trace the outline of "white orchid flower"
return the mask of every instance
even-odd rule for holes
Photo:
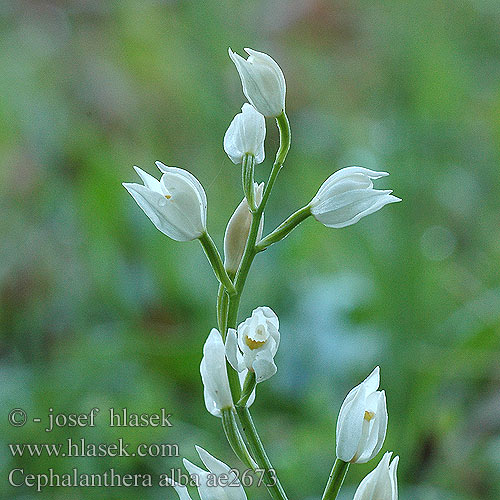
[[[266,380],[276,373],[277,368],[274,362],[274,357],[279,346],[280,338],[278,316],[268,307],[259,307],[253,311],[251,316],[239,325],[237,331],[229,329],[226,341],[226,355],[229,362],[234,369],[243,374],[247,370],[255,372],[256,382],[258,383]]]
[[[380,450],[385,439],[388,417],[387,412],[385,392],[377,390],[380,382],[380,370],[378,365],[365,380],[349,392],[342,405],[338,416],[336,438],[336,453],[338,458],[346,462],[357,463],[365,463],[372,459]]]
[[[278,64],[267,54],[248,48],[243,49],[250,55],[246,60],[238,54],[233,52],[229,47],[229,55],[237,68],[242,84],[244,94],[257,111],[263,115],[269,117],[277,117],[285,110],[285,102],[286,86],[284,76],[282,71]]]
[[[386,452],[376,468],[364,478],[357,489],[353,500],[398,500],[397,475],[397,468],[399,460],[397,455],[389,465],[392,452]]]
[[[183,460],[184,465],[190,474],[195,477],[198,485],[198,492],[201,500],[247,500],[246,493],[241,485],[235,472],[227,465],[214,457],[201,447],[196,446],[197,452],[201,460],[208,470],[207,471],[197,466],[186,459]],[[171,485],[175,488],[180,500],[192,500],[186,487],[170,480]]]
[[[391,194],[392,190],[377,190],[373,189],[372,179],[376,179],[389,175],[385,172],[376,172],[365,168],[353,166],[341,169],[330,176],[322,185],[310,203],[311,213],[316,219],[327,227],[338,228],[348,226],[357,222],[363,217],[375,212],[387,204],[402,201]]]
[[[242,163],[245,154],[252,154],[255,158],[255,163],[259,164],[263,162],[265,157],[264,144],[266,133],[265,117],[247,102],[242,106],[242,112],[236,115],[231,122],[225,134],[223,143],[225,151],[233,163],[238,164]]]
[[[204,387],[204,394],[205,404],[208,411],[215,416],[221,417],[221,410],[233,407],[232,395],[229,384],[226,365],[225,348],[220,332],[214,328],[211,331],[203,347],[203,357],[200,366],[200,371]]]
[[[179,168],[166,166],[160,162],[155,162],[162,174],[160,181],[137,167],[134,167],[144,184],[130,183],[123,183],[123,185],[157,228],[164,234],[177,241],[189,241],[200,237],[206,230],[207,202],[205,191],[199,181],[191,174],[185,170]]]

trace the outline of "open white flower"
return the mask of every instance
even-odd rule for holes
[[[201,460],[208,470],[207,471],[197,466],[186,459],[182,461],[190,474],[195,477],[198,485],[198,490],[201,500],[246,500],[247,496],[237,477],[236,473],[227,465],[214,457],[201,447],[195,446]],[[192,500],[186,487],[170,481],[171,485],[175,488],[180,500]]]
[[[233,404],[228,378],[226,365],[225,348],[220,332],[214,328],[211,331],[203,347],[203,357],[200,366],[200,371],[204,387],[204,394],[205,404],[208,411],[215,416],[221,417],[221,411],[226,408],[231,408]]]
[[[160,181],[137,167],[134,168],[143,181],[144,185],[133,183],[123,183],[123,185],[157,228],[164,234],[177,241],[189,241],[200,237],[206,230],[207,201],[205,192],[199,181],[191,174],[185,170],[179,168],[166,166],[160,162],[155,162],[162,174]]]
[[[263,162],[265,157],[264,144],[266,133],[265,119],[263,115],[257,111],[254,107],[247,103],[242,106],[242,112],[236,115],[231,122],[224,136],[224,149],[227,154],[234,164],[241,164],[245,154],[252,154],[255,158],[255,163],[259,164]]]
[[[376,179],[389,175],[385,172],[377,172],[361,167],[354,166],[341,169],[330,176],[322,185],[310,203],[311,212],[316,219],[327,227],[340,228],[356,223],[363,217],[380,209],[387,204],[402,201],[391,194],[392,190],[377,190],[373,189],[372,179]]]
[[[224,240],[224,255],[225,259],[224,266],[228,272],[236,272],[238,268],[242,258],[248,238],[249,233],[252,220],[252,215],[246,198],[243,198],[230,219],[226,228]],[[262,199],[264,183],[258,185],[254,182],[255,201],[258,207]],[[264,216],[262,216],[257,235],[257,243],[260,239],[262,234],[264,221]]]
[[[258,383],[266,380],[276,373],[277,368],[274,362],[274,357],[278,349],[280,340],[279,327],[279,321],[275,313],[268,307],[259,307],[253,311],[251,316],[239,325],[237,333],[232,328],[228,332],[226,342],[226,355],[229,362],[234,369],[243,374],[247,370],[255,372],[256,382]]]
[[[389,465],[392,452],[386,452],[376,468],[364,478],[357,489],[353,500],[398,500],[397,477],[397,468],[399,460],[397,455]]]
[[[338,458],[346,462],[357,463],[365,463],[372,459],[380,450],[385,439],[388,417],[387,412],[385,392],[377,390],[380,382],[380,370],[378,365],[369,376],[360,384],[351,390],[346,397],[341,407],[338,418],[336,436],[336,453]]]
[[[269,117],[277,117],[285,110],[285,102],[286,86],[284,76],[282,71],[278,64],[267,54],[248,48],[243,49],[250,55],[246,60],[238,54],[233,52],[229,47],[229,55],[236,67],[241,79],[244,94],[252,105],[263,115]]]

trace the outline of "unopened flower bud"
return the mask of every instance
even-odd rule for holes
[[[237,271],[243,255],[248,237],[252,220],[252,216],[246,198],[243,198],[228,222],[226,229],[224,240],[224,247],[225,267],[228,272],[233,273]],[[256,205],[259,205],[262,199],[264,183],[258,185],[254,183]],[[262,234],[264,217],[262,217],[258,231],[257,238],[258,243]]]
[[[204,388],[204,394],[205,404],[208,411],[215,416],[221,417],[221,411],[226,408],[231,408],[233,404],[226,367],[225,347],[220,332],[214,328],[211,331],[203,347],[203,357],[200,366],[200,370]]]
[[[227,154],[234,164],[242,164],[244,154],[250,154],[254,156],[256,164],[262,163],[265,157],[264,144],[266,133],[266,129],[264,116],[257,111],[254,107],[247,103],[242,106],[242,112],[236,115],[229,126],[224,137],[224,149]]]
[[[365,463],[372,459],[380,450],[385,439],[388,417],[387,412],[385,392],[377,390],[380,382],[380,370],[377,366],[373,371],[364,381],[349,392],[342,405],[338,416],[336,438],[336,453],[338,458],[346,462],[357,463]]]
[[[246,60],[238,54],[233,52],[229,47],[229,55],[237,68],[242,84],[244,94],[252,105],[263,115],[269,117],[277,117],[285,110],[285,100],[286,86],[284,76],[282,71],[278,64],[267,54],[247,48],[243,49],[250,55]]]
[[[198,492],[201,500],[227,499],[228,500],[247,500],[246,494],[235,471],[223,462],[214,457],[201,447],[195,446],[196,450],[200,458],[207,470],[202,469],[186,459],[183,460],[184,465],[197,484]],[[180,500],[192,500],[186,486],[176,483],[172,480],[168,480],[169,484],[175,488]],[[219,485],[217,479],[221,480]]]
[[[357,489],[353,500],[398,500],[397,479],[397,468],[399,460],[397,455],[389,465],[392,452],[386,452],[376,468],[364,478]]]

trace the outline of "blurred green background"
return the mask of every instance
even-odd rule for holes
[[[293,134],[292,148],[266,212],[266,233],[310,199],[327,175],[350,164],[392,173],[376,185],[393,189],[402,200],[346,229],[330,230],[309,219],[285,241],[257,257],[241,307],[240,320],[261,304],[271,306],[280,317],[282,338],[276,377],[259,387],[253,413],[270,455],[291,498],[319,499],[334,457],[336,416],[344,395],[379,363],[388,400],[389,428],[384,449],[400,454],[400,499],[471,500],[500,498],[500,147],[500,5],[496,0],[334,1],[319,0],[219,1],[119,0],[1,1],[0,148],[3,166],[0,171],[1,435],[1,497],[6,499],[177,498],[172,488],[46,489],[41,493],[7,485],[7,472],[19,466],[30,472],[106,471],[160,474],[181,466],[181,458],[12,458],[6,443],[62,442],[69,436],[98,443],[115,441],[179,443],[180,454],[199,464],[193,444],[199,444],[232,466],[240,466],[224,439],[219,421],[204,409],[199,368],[203,341],[215,323],[216,282],[197,242],[175,243],[157,231],[120,184],[137,180],[133,164],[155,175],[154,160],[188,169],[202,182],[208,195],[209,229],[220,248],[226,222],[241,198],[240,173],[221,149],[223,134],[244,101],[238,74],[227,55],[228,45],[240,53],[247,46],[270,53],[282,66],[288,86],[287,107]],[[56,412],[88,412],[94,405],[102,409],[96,428],[44,431],[42,424],[9,427],[6,413],[17,406],[45,420],[50,407]],[[152,413],[163,407],[173,414],[174,428],[115,429],[103,424],[109,407]],[[352,467],[340,498],[349,500],[359,482],[378,462]],[[258,168],[257,179],[266,179],[278,142],[274,124],[268,120],[267,161]],[[249,490],[249,498],[267,499],[266,490]]]

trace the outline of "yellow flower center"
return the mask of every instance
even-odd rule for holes
[[[375,413],[371,411],[365,411],[364,415],[364,419],[369,422],[375,415]]]
[[[259,341],[252,339],[247,336],[245,336],[245,342],[250,349],[253,350],[258,348],[264,345],[265,341]]]

